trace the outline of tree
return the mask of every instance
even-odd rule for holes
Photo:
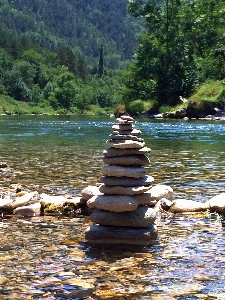
[[[127,82],[127,93],[125,93],[125,101],[138,99],[149,100],[147,99],[156,98],[159,104],[175,105],[180,97],[178,96],[188,97],[192,92],[201,77],[203,61],[218,41],[222,41],[214,31],[220,31],[224,32],[221,11],[224,6],[222,6],[222,0],[217,1],[215,0],[208,1],[202,0],[189,1],[183,0],[164,0],[160,1],[154,0],[133,0],[128,2],[130,11],[135,17],[140,16],[144,19],[147,29],[147,33],[141,35],[136,53],[136,57]],[[215,17],[220,15],[219,19],[215,22]]]
[[[71,109],[73,107],[72,106],[76,105],[76,99],[79,93],[79,85],[81,84],[81,80],[76,77],[73,73],[69,72],[64,72],[66,73],[61,74],[58,79],[58,86],[55,90],[54,96],[58,102],[59,107],[63,108],[67,111]]]
[[[99,61],[98,76],[101,77],[102,77],[104,73],[104,60],[103,55],[104,57],[103,50],[103,45],[101,45],[99,49]]]

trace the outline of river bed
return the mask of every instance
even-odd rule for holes
[[[0,220],[0,299],[144,299],[225,299],[225,257],[224,253],[225,233],[221,217],[215,214],[199,214],[159,215],[157,219],[158,239],[150,247],[120,249],[116,248],[106,249],[91,247],[85,243],[84,233],[90,222],[87,216],[52,216],[29,218],[7,217],[3,215]],[[58,195],[66,194],[73,195],[78,193],[86,186],[96,184],[101,176],[102,158],[102,151],[107,148],[106,141],[116,120],[106,117],[44,116],[1,116],[0,121],[0,162],[9,164],[8,170],[0,174],[0,189],[8,188],[12,185],[20,184],[24,189]],[[149,155],[151,162],[147,172],[155,178],[155,183],[170,185],[174,190],[174,199],[183,198],[204,202],[225,190],[225,123],[221,121],[181,121],[136,119],[135,124],[136,128],[141,129],[146,145],[153,150]]]

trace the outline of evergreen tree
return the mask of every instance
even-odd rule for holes
[[[104,73],[104,61],[103,54],[104,56],[103,49],[103,45],[101,45],[99,49],[99,61],[98,76],[101,77],[102,77]]]

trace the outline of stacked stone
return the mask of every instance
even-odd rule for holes
[[[129,116],[122,116],[116,120],[120,123],[112,126],[113,132],[107,142],[111,147],[103,151],[103,161],[106,165],[101,170],[103,175],[100,179],[103,184],[100,187],[101,194],[93,197],[87,202],[88,207],[95,209],[90,218],[95,225],[90,226],[86,231],[85,236],[86,240],[90,243],[99,244],[124,244],[147,245],[151,244],[157,235],[157,229],[154,223],[156,218],[156,212],[151,206],[155,206],[155,201],[151,201],[151,194],[148,192],[154,180],[152,176],[148,176],[146,168],[150,162],[146,154],[152,150],[146,147],[143,139],[139,137],[141,131],[134,128],[133,118]]]

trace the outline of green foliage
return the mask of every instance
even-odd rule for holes
[[[127,105],[126,110],[129,114],[134,115],[138,115],[143,113],[145,108],[145,106],[144,101],[140,100],[135,100],[131,102],[130,102],[128,106]]]
[[[224,80],[218,80],[214,81],[212,80],[208,80],[203,84],[202,84],[194,94],[190,98],[190,100],[197,103],[201,103],[203,101],[208,101],[215,102],[216,105],[221,109],[225,109],[225,84]]]
[[[97,94],[95,100],[96,98],[96,103],[100,105],[99,106],[103,108],[104,107],[112,107],[114,104],[114,102],[110,95],[106,93],[102,92],[101,92]]]
[[[127,89],[124,95],[124,99],[125,103],[138,98],[145,100],[155,98],[160,105],[176,105],[179,100],[179,96],[188,97],[191,95],[197,83],[205,81],[207,78],[220,79],[225,77],[224,61],[225,57],[224,44],[224,16],[225,8],[222,0],[205,1],[167,0],[162,1],[152,0],[143,1],[137,0],[133,0],[129,2],[130,12],[136,16],[141,16],[145,21],[147,28],[147,33],[141,35],[134,62],[126,85]]]
[[[225,108],[225,86],[224,88],[219,94],[217,98],[218,104],[219,102],[219,107],[224,110]]]
[[[114,54],[119,55],[122,60],[131,58],[136,46],[136,36],[143,28],[140,20],[131,18],[127,10],[127,0],[116,0],[112,1],[104,0],[87,1],[79,0],[74,1],[68,0],[34,0],[19,1],[9,0],[0,7],[0,15],[1,23],[8,28],[16,28],[17,32],[22,33],[40,46],[53,51],[57,51],[61,48],[70,47],[71,49],[75,48],[79,49],[84,57],[88,57],[90,61],[99,57],[99,46],[103,43],[105,51],[109,57]],[[107,68],[113,68],[113,62],[106,59]],[[70,68],[68,69],[73,72]]]
[[[218,97],[220,97],[220,96],[224,89],[224,85],[223,81],[216,80],[216,81],[211,80],[207,80],[204,84],[202,84],[190,98],[191,101],[197,101],[204,100],[213,101],[217,101]]]

